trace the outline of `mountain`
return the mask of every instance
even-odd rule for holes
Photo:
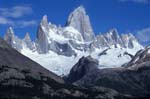
[[[103,34],[99,34],[96,39],[95,38],[94,45],[98,48],[109,47],[113,45],[116,47],[128,48],[132,49],[138,46],[140,46],[140,44],[138,44],[138,40],[130,33],[129,34],[125,34],[119,35],[118,31],[116,30],[118,29],[114,29],[110,30],[108,33],[101,35]]]
[[[47,17],[46,15],[42,17],[44,18],[42,19],[38,29],[37,36],[37,40],[39,52],[43,53],[47,53],[49,49],[48,48],[48,35],[49,29]]]
[[[5,34],[4,39],[7,43],[11,45],[11,46],[19,51],[21,51],[22,47],[22,40],[20,39],[16,36],[15,37],[14,31],[12,27],[9,27]]]
[[[36,50],[36,44],[32,41],[28,32],[27,32],[23,40],[24,46],[25,46],[31,50],[34,51]]]
[[[135,53],[143,48],[143,47],[138,41],[131,33],[127,34],[122,34],[118,33],[117,29],[112,29],[106,33],[96,35],[93,31],[89,17],[86,12],[84,7],[82,6],[81,6],[77,8],[70,14],[66,24],[64,27],[60,26],[57,26],[49,22],[48,21],[47,15],[44,15],[38,27],[37,32],[37,36],[35,41],[32,41],[28,32],[23,39],[18,38],[14,33],[13,28],[10,27],[6,32],[5,37],[4,36],[5,41],[22,54],[26,56],[35,61],[44,67],[50,70],[59,75],[64,76],[62,75],[67,75],[71,69],[73,65],[75,65],[82,56],[88,56],[90,55],[95,58],[99,61],[98,67],[99,69],[104,68],[113,67],[111,68],[118,67],[130,61],[131,59],[130,55],[135,55]],[[129,54],[124,54],[127,53]]]
[[[124,65],[125,67],[132,68],[136,68],[137,66],[137,65],[141,64],[145,64],[149,62],[150,60],[150,46],[146,46],[148,47],[145,47],[145,49],[141,50],[138,51],[129,63]]]
[[[96,86],[110,88],[115,90],[123,94],[125,94],[133,96],[135,98],[146,98],[150,97],[150,85],[149,87],[150,79],[150,73],[149,75],[150,69],[150,47],[147,47],[142,50],[138,51],[134,57],[133,55],[133,57],[130,62],[129,62],[123,67],[110,68],[100,69],[97,68],[97,61],[88,57],[84,57],[79,60],[79,62],[74,65],[69,74],[65,79],[69,82],[67,83],[72,83],[79,86],[83,86],[87,87]]]
[[[89,16],[87,15],[85,10],[83,6],[81,6],[76,9],[70,14],[66,25],[69,26],[73,27],[74,28],[80,32],[82,34],[84,41],[88,42],[93,41],[95,36],[90,22]]]
[[[129,98],[131,97],[121,94],[114,90],[106,88],[101,88],[97,89],[95,88],[91,89],[83,88],[75,86],[68,84],[66,84],[62,78],[42,67],[42,66],[23,55],[18,52],[18,51],[14,49],[9,45],[2,39],[0,37],[0,99],[68,99],[72,98],[73,99],[93,99],[97,98],[110,99],[118,98],[120,99]]]
[[[95,71],[97,70],[98,62],[98,61],[94,59],[90,56],[86,57],[83,57],[74,65],[70,71],[70,73],[67,78],[66,81],[72,83],[79,80],[83,77],[90,72]]]

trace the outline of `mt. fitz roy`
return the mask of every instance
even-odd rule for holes
[[[130,33],[129,34],[125,34],[119,35],[117,29],[113,29],[108,32],[104,34],[100,34],[96,35],[94,33],[91,25],[89,16],[87,15],[85,9],[81,6],[77,8],[70,14],[65,26],[66,27],[57,26],[48,22],[48,19],[46,15],[44,16],[43,17],[38,27],[37,32],[37,36],[35,41],[32,41],[28,32],[25,36],[24,39],[21,39],[16,36],[15,37],[14,31],[12,27],[8,28],[4,37],[4,40],[14,48],[24,55],[35,61],[44,67],[50,70],[59,75],[67,75],[72,67],[82,56],[86,56],[90,55],[94,58],[98,60],[99,62],[98,68],[108,68],[118,67],[123,65],[131,60],[131,58],[129,54],[133,55],[139,50],[143,48],[143,46],[139,44],[138,40]]]

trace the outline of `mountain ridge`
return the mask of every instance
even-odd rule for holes
[[[143,48],[143,47],[138,41],[131,33],[127,34],[124,34],[120,35],[117,30],[118,29],[113,29],[104,34],[99,34],[95,36],[90,21],[89,16],[87,15],[84,7],[81,6],[76,9],[70,14],[65,27],[57,26],[48,22],[48,20],[47,15],[44,15],[38,27],[37,32],[37,37],[35,41],[29,40],[30,36],[27,34],[24,39],[21,39],[17,37],[14,33],[12,28],[8,28],[6,32],[4,37],[5,41],[9,43],[10,45],[21,53],[28,57],[37,62],[48,69],[60,75],[65,75],[69,72],[71,68],[82,56],[86,56],[90,55],[95,58],[100,60],[101,56],[104,59],[103,57],[111,58],[115,61],[117,61],[117,56],[119,59],[119,54],[120,56],[120,60],[125,60],[120,62],[118,60],[118,66],[123,64],[126,62],[130,61],[130,58],[126,54],[126,57],[123,53],[127,52],[134,55],[137,51]],[[104,61],[104,63],[100,63],[100,67],[116,67],[113,65],[109,65],[113,63],[105,64],[108,63]],[[100,53],[106,49],[109,49],[107,54],[99,56]],[[68,63],[63,61],[61,61],[65,59],[69,59],[71,61]],[[54,66],[52,67],[48,67],[55,64],[52,63],[58,63]],[[116,54],[111,53],[109,52],[115,51]],[[53,58],[48,60],[48,58],[51,58],[52,56]],[[41,58],[45,58],[42,61]]]

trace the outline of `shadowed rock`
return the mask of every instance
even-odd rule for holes
[[[92,60],[94,59],[89,59],[88,57],[84,57],[79,60],[79,61],[72,69],[66,80],[67,80],[72,83],[79,86],[83,86],[87,88],[92,86],[92,87],[96,86],[108,88],[115,90],[123,94],[131,95],[132,96],[136,98],[143,98],[150,97],[150,84],[149,86],[150,80],[150,73],[149,75],[150,69],[150,63],[149,58],[150,60],[149,54],[144,54],[150,52],[146,49],[142,51],[137,52],[138,56],[140,56],[139,60],[136,59],[136,61],[134,65],[130,65],[130,61],[129,64],[127,66],[128,68],[121,67],[119,68],[114,68],[98,69],[95,63]],[[88,62],[86,61],[81,61],[84,60],[88,60]],[[137,56],[136,54],[134,57]],[[81,67],[80,68],[80,69],[77,68]],[[83,70],[83,72],[80,71]],[[81,68],[82,66],[82,70]],[[85,68],[86,66],[86,70]],[[133,59],[134,61],[134,58]],[[89,69],[91,70],[88,70]],[[85,71],[87,72],[84,72]]]

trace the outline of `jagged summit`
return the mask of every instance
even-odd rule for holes
[[[47,25],[48,24],[48,20],[47,15],[44,15],[42,18],[41,23],[42,25],[46,24]]]
[[[7,33],[14,34],[14,31],[12,27],[9,27],[7,31]]]
[[[31,39],[29,33],[27,32],[24,38],[24,40],[31,41]]]
[[[4,39],[8,44],[13,45],[14,32],[12,28],[13,27],[9,27],[6,32],[4,36]]]
[[[32,51],[33,51],[37,49],[35,45],[35,42],[32,41],[30,36],[28,32],[27,32],[22,42],[23,43],[22,46],[25,46]]]
[[[80,6],[74,10],[69,16],[67,23],[67,26],[69,26],[73,27],[79,31],[82,35],[84,39],[86,42],[91,41],[94,39],[95,35],[92,28],[89,17],[86,13],[85,8],[82,6]]]
[[[7,43],[11,43],[12,39],[14,36],[14,32],[12,27],[9,27],[6,32],[4,38],[7,42]]]
[[[75,12],[79,12],[85,14],[86,14],[86,11],[83,5],[81,5],[75,9],[74,12],[75,14]]]
[[[38,50],[40,53],[47,53],[48,51],[48,40],[47,40],[49,28],[48,22],[47,15],[44,15],[42,19],[37,32],[37,36]]]
[[[126,34],[122,34],[121,37],[122,41],[124,46],[123,47],[127,48],[131,48],[139,46],[139,42],[138,41],[134,35],[130,33]]]
[[[122,46],[123,42],[122,44],[122,39],[121,39],[119,34],[117,30],[118,29],[113,28],[115,29],[111,29],[109,33],[111,34],[111,39],[112,39],[111,43],[112,41],[114,45],[120,44],[118,45]],[[109,43],[110,43],[110,42],[109,41]]]
[[[109,32],[102,34],[97,35],[95,40],[93,44],[98,48],[106,47],[110,47],[112,46],[120,48],[120,47],[125,48],[129,48],[131,49],[136,47],[141,48],[139,47],[143,48],[142,47],[139,43],[135,36],[134,35],[130,33],[126,34],[119,34],[117,30],[118,29],[111,29]]]
[[[117,40],[120,36],[117,29],[116,28],[112,28],[114,29],[109,30],[109,34],[113,37],[112,38]]]
[[[48,22],[48,18],[47,15],[44,15],[42,18],[41,22],[40,23],[39,28],[42,28],[44,30],[42,31],[48,32],[49,26]]]
[[[108,31],[110,32],[115,33],[119,33],[118,32],[117,28],[113,28]]]

